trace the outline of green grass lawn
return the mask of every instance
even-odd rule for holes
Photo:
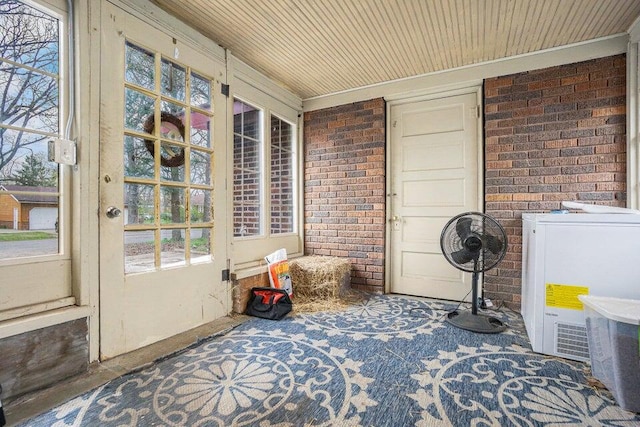
[[[4,233],[0,233],[0,242],[13,241],[35,240],[50,239],[56,238],[56,234],[52,233],[37,231],[31,232]]]

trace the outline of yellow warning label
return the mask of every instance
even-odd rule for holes
[[[586,295],[590,292],[588,287],[580,286],[564,285],[562,284],[546,283],[546,306],[549,307],[561,308],[577,310],[583,310],[583,303],[578,299],[578,295]]]

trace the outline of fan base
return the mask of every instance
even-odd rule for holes
[[[507,326],[503,322],[496,318],[478,314],[475,315],[467,311],[454,311],[447,314],[446,321],[456,327],[474,332],[491,334],[495,333],[499,333],[506,330]]]

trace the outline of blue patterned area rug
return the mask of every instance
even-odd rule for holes
[[[124,376],[29,421],[28,426],[342,426],[640,426],[640,416],[620,409],[608,392],[591,388],[587,383],[584,364],[532,353],[519,315],[509,312],[496,312],[510,326],[505,333],[493,335],[478,334],[458,329],[443,321],[446,312],[455,307],[451,304],[394,296],[375,296],[344,311],[289,316],[280,322],[252,319],[224,335],[209,339],[146,370]]]

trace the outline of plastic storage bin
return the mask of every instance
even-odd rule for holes
[[[580,295],[579,299],[583,302],[592,371],[593,375],[603,383],[612,393],[620,407],[629,411],[640,412],[640,300],[635,300],[587,295]]]

